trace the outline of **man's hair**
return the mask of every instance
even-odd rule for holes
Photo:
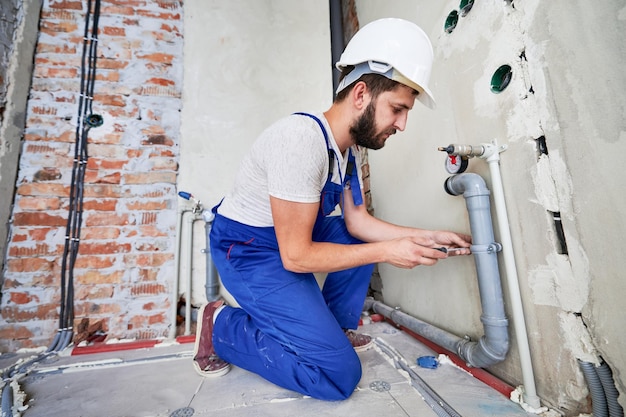
[[[380,74],[369,73],[363,75],[358,79],[338,93],[333,101],[338,103],[344,100],[357,82],[362,81],[367,85],[369,92],[373,99],[377,99],[378,95],[384,92],[391,91],[398,87],[401,83],[390,79]],[[343,67],[339,80],[340,81],[352,71],[356,67],[352,66]]]

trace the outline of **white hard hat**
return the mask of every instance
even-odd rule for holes
[[[432,94],[428,87],[433,59],[433,50],[429,38],[423,30],[412,22],[397,18],[385,18],[368,23],[356,33],[348,44],[336,65],[340,71],[347,66],[356,66],[344,79],[343,78],[337,89],[337,93],[367,73],[373,73],[380,74],[410,87],[419,92],[417,99],[430,108],[434,108],[435,102]]]

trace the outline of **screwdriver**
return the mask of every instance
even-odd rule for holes
[[[461,251],[462,250],[466,248],[453,248],[439,247],[437,248],[433,248],[440,251],[444,253],[448,253]]]

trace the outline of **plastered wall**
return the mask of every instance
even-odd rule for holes
[[[182,136],[178,188],[192,193],[209,209],[219,202],[231,185],[240,161],[257,136],[272,122],[296,111],[313,111],[326,110],[332,102],[332,82],[328,1],[321,0],[296,2],[288,0],[276,0],[257,2],[243,1],[192,0],[185,2],[185,27],[184,100],[181,129]],[[194,230],[193,275],[193,304],[204,303],[204,257],[198,249],[205,247],[203,222],[198,222]],[[181,282],[181,291],[186,291],[186,282]],[[183,261],[182,275],[186,277],[187,273]],[[184,207],[187,202],[183,200],[179,203]]]
[[[404,1],[380,2],[365,0],[356,1],[360,25],[381,17],[404,17],[421,25],[430,36],[436,53],[431,86],[439,107],[434,111],[418,108],[412,111],[406,131],[389,141],[384,150],[369,153],[373,202],[377,214],[387,220],[419,226],[469,231],[463,198],[448,196],[441,187],[448,174],[443,169],[444,156],[435,149],[450,143],[477,144],[494,140],[509,147],[501,156],[501,169],[538,392],[545,404],[569,416],[588,410],[586,384],[578,368],[577,359],[596,362],[601,358],[611,366],[624,406],[626,358],[624,354],[626,314],[623,303],[626,287],[621,273],[625,262],[620,246],[626,227],[622,212],[626,206],[620,160],[625,150],[623,76],[626,5],[622,0],[592,4],[580,1],[564,3],[532,1],[478,1],[450,34],[443,29],[448,14],[459,8],[458,2],[429,3]],[[473,261],[471,257],[444,261],[434,267],[403,271],[381,264],[384,301],[458,334],[476,337],[482,335]],[[514,385],[522,382],[516,341],[513,333],[511,349],[506,361],[490,370]],[[498,95],[490,90],[492,74],[504,63],[513,69],[512,83]],[[472,159],[469,170],[483,176],[488,184],[492,184],[486,162]],[[560,214],[564,240],[560,240],[554,212]],[[505,281],[505,301],[511,318],[510,301]]]

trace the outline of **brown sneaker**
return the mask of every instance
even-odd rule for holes
[[[345,333],[352,345],[356,352],[360,352],[364,351],[368,349],[372,346],[373,342],[371,336],[364,334],[358,333],[352,330],[344,330]]]
[[[230,364],[224,361],[217,356],[213,347],[212,339],[213,325],[213,318],[216,310],[224,304],[224,300],[218,300],[202,306],[198,313],[194,351],[193,364],[196,371],[203,377],[213,377],[225,375],[230,369]]]

